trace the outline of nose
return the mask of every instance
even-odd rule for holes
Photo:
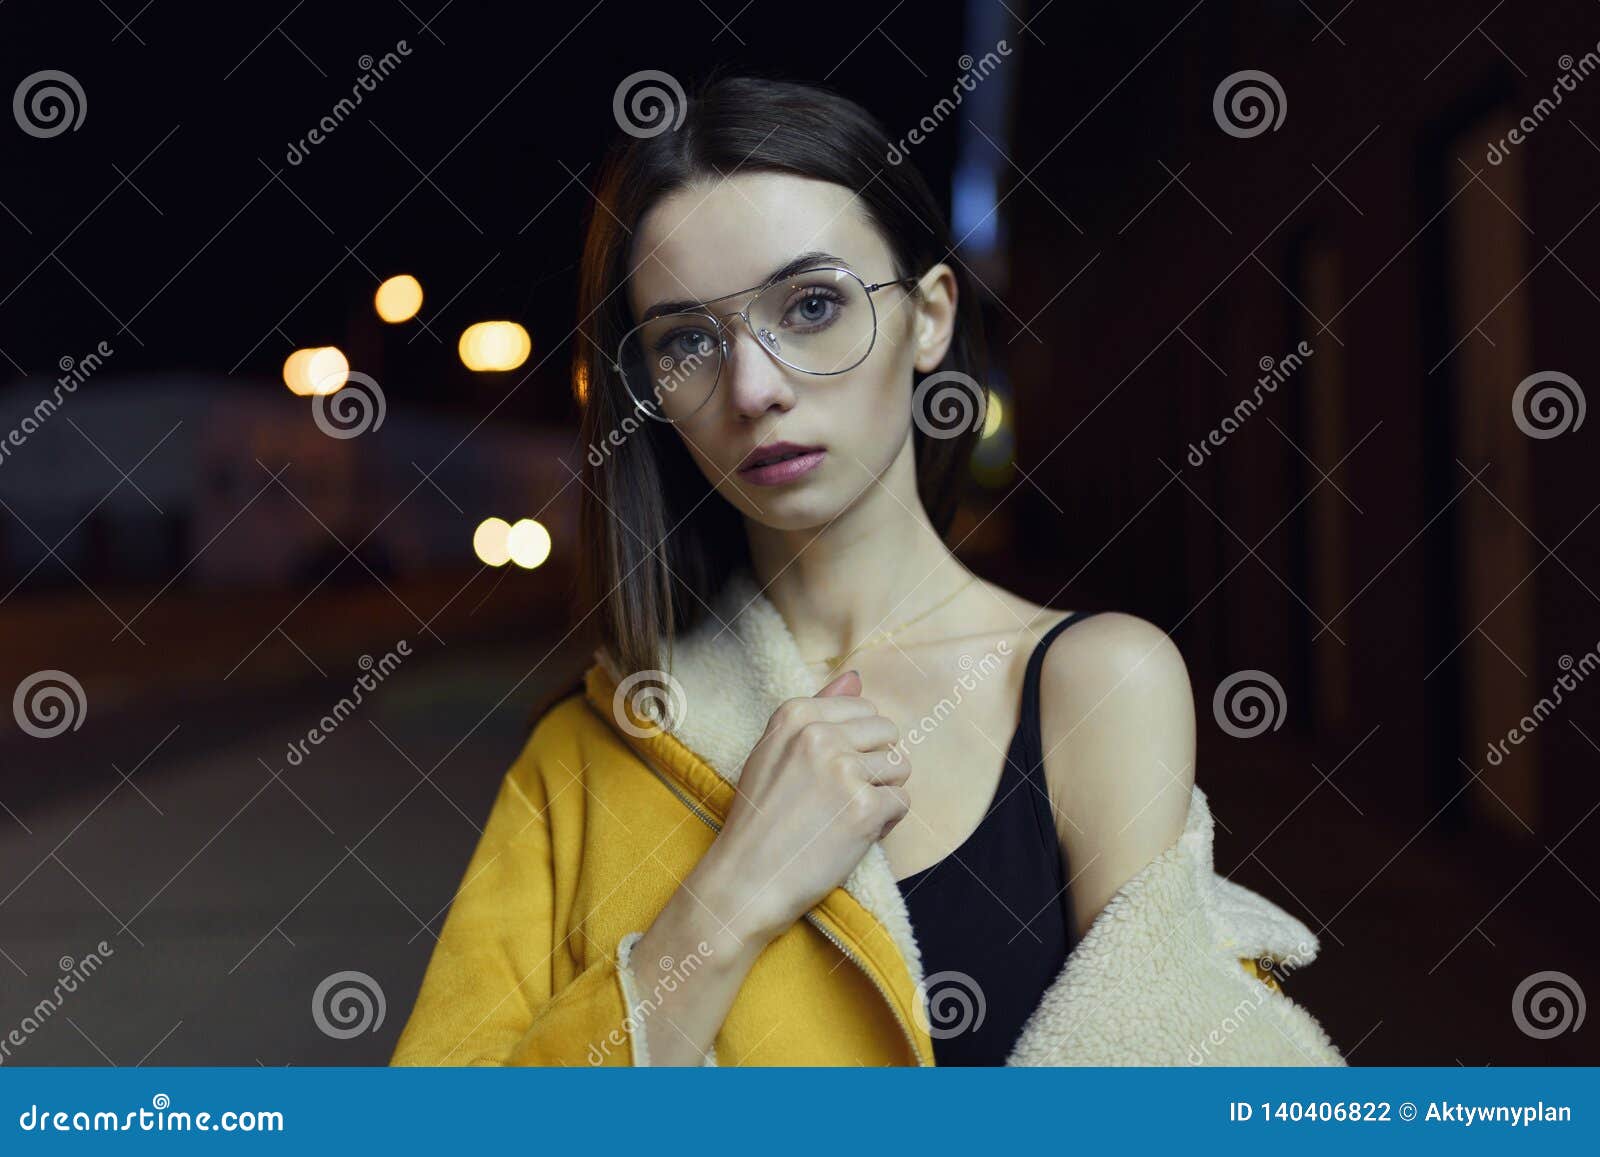
[[[770,410],[787,411],[795,404],[795,394],[787,370],[763,348],[747,327],[741,324],[730,328],[728,358],[723,371],[730,404],[737,415],[745,420],[754,420]]]

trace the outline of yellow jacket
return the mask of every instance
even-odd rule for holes
[[[584,678],[584,692],[562,700],[539,721],[504,780],[425,973],[419,996],[391,1059],[394,1065],[648,1065],[649,1016],[660,994],[640,992],[629,961],[630,949],[712,841],[726,816],[741,764],[782,699],[814,693],[787,626],[745,573],[726,584],[708,624],[679,639],[668,671],[619,675],[602,648]],[[1214,874],[1211,818],[1204,793],[1196,786],[1184,834],[1119,891],[1076,945],[1013,1049],[1012,1064],[1345,1064],[1315,1018],[1281,991],[1276,977],[1315,958],[1318,942],[1302,923],[1259,895]],[[880,847],[874,845],[850,877],[757,958],[715,1041],[712,1063],[780,1065],[933,1064],[920,957],[903,900]],[[666,966],[674,984],[704,961],[687,959]]]

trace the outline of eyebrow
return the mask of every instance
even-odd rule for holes
[[[641,317],[641,324],[661,315],[699,311],[711,302],[723,300],[727,297],[765,287],[815,265],[838,265],[848,267],[850,263],[835,255],[819,251],[808,251],[797,256],[771,273],[758,284],[704,301],[682,300],[660,302],[648,308]]]

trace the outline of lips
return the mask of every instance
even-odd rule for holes
[[[815,452],[820,451],[823,447],[797,444],[788,442],[774,442],[759,447],[746,456],[739,468],[742,471],[751,470]]]
[[[772,487],[787,485],[809,474],[820,466],[828,453],[824,448],[803,446],[791,443],[778,442],[765,445],[747,455],[738,472],[741,481],[755,486]]]

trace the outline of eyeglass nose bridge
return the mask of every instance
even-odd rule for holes
[[[760,346],[781,365],[788,365],[778,354],[779,343],[777,336],[764,326],[758,328],[750,319],[750,310],[758,299],[771,287],[767,286],[752,296],[741,309],[720,314],[710,311],[706,312],[717,324],[720,351],[725,362],[729,358],[728,318],[738,317]]]

